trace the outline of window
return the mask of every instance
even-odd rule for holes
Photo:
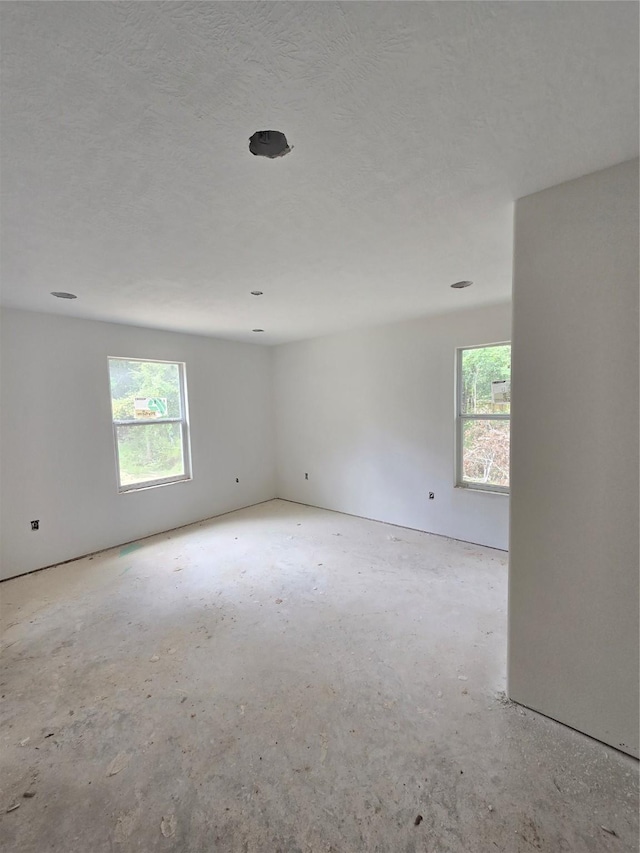
[[[511,344],[506,343],[486,346],[457,349],[457,444],[456,485],[475,489],[509,493]]]
[[[120,492],[191,479],[185,373],[184,363],[116,358],[108,358],[118,487]]]

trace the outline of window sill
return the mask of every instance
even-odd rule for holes
[[[185,477],[154,483],[134,485],[124,488],[118,488],[118,494],[126,494],[160,488],[166,486],[189,482],[194,478],[190,475],[189,477]]]
[[[495,495],[509,498],[509,491],[501,491],[494,489],[490,489],[473,486],[457,484],[453,487],[465,492]]]

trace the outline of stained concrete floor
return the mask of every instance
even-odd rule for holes
[[[4,633],[0,843],[14,853],[131,851],[197,853],[357,853],[487,853],[636,851],[638,839],[638,774],[634,760],[505,699],[506,555],[501,552],[278,500],[5,583],[1,588]]]

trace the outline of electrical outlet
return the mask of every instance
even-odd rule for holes
[[[429,492],[429,499],[432,500],[435,498],[435,493],[433,492]]]
[[[31,523],[31,531],[35,531],[39,530],[39,520],[32,520]]]
[[[309,478],[309,477],[308,473],[305,473],[305,480],[308,480]]]

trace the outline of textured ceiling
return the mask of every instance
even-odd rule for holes
[[[622,2],[220,3],[2,2],[2,303],[29,309],[271,343],[510,298],[513,199],[638,155],[638,4]],[[248,136],[258,129],[284,130],[295,150],[277,161],[249,155]],[[77,292],[75,302],[54,300],[49,291]],[[450,290],[451,281],[471,278],[476,284],[466,290]]]

